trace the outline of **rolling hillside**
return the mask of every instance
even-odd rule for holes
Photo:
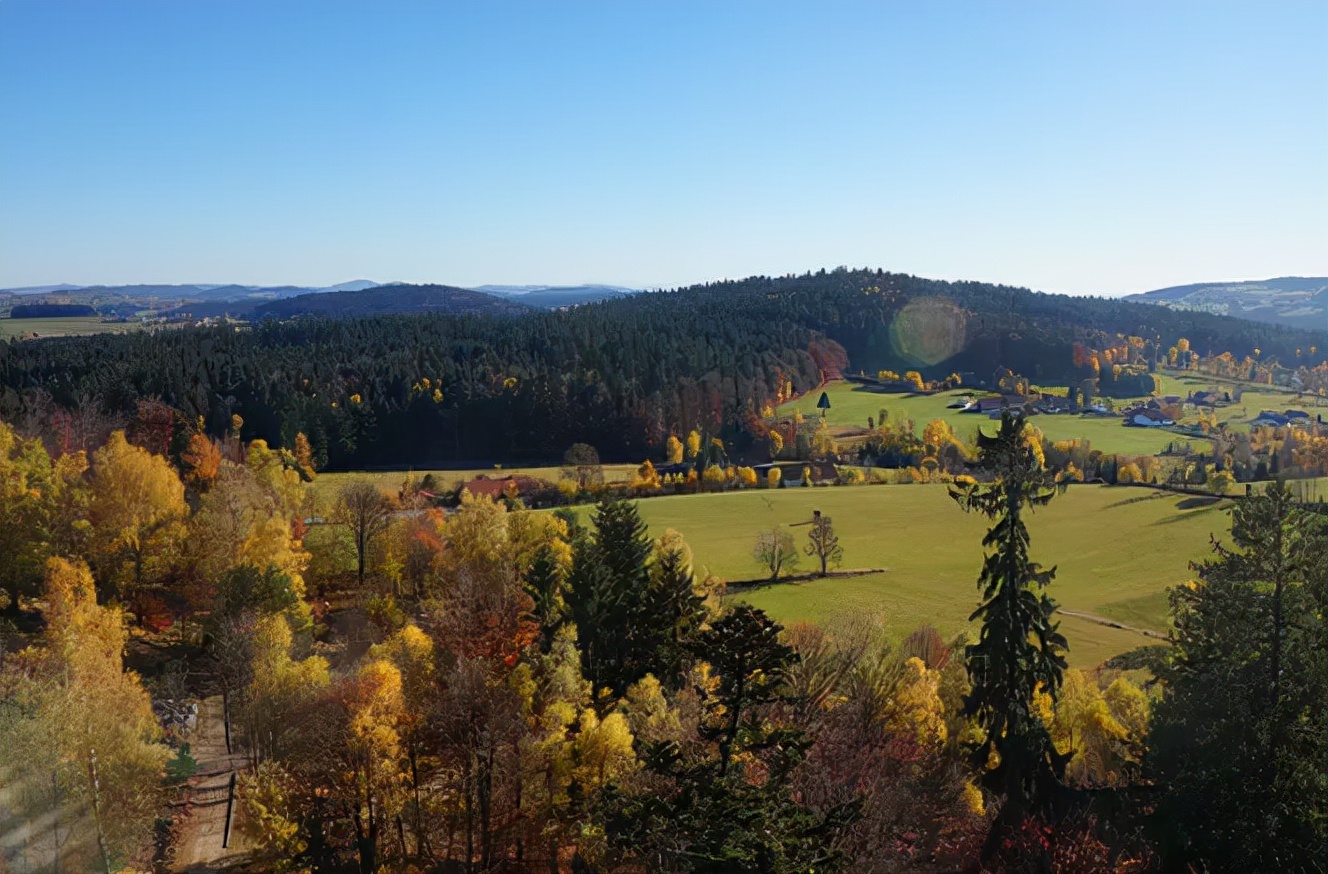
[[[1320,330],[1328,330],[1328,277],[1285,277],[1258,281],[1199,283],[1170,287],[1128,296],[1124,299],[1165,305],[1174,309],[1206,312],[1277,324]]]

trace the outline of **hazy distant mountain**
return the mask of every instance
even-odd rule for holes
[[[44,296],[57,295],[61,302],[89,303],[102,312],[168,309],[167,315],[189,314],[196,318],[225,315],[242,317],[267,302],[317,294],[367,291],[375,288],[406,287],[404,283],[382,283],[359,279],[322,287],[300,286],[255,286],[226,283],[107,285],[80,286],[65,284],[0,290],[0,294]],[[589,284],[573,286],[530,285],[484,285],[470,290],[483,294],[511,300],[527,307],[553,309],[615,298],[636,293],[637,289],[608,285]],[[133,307],[126,306],[125,301],[132,301]]]
[[[78,286],[66,284],[5,289],[0,291],[23,295],[45,295],[115,297],[142,299],[154,298],[169,301],[183,299],[194,299],[204,301],[239,301],[248,299],[267,300],[284,298],[313,293],[355,291],[376,287],[379,283],[361,279],[323,287],[293,286],[248,286],[231,283],[225,284],[205,283],[167,284],[105,285]]]
[[[1203,311],[1258,321],[1321,330],[1328,329],[1328,277],[1284,277],[1259,281],[1199,283],[1165,288],[1128,296],[1124,299],[1160,304],[1174,309]]]
[[[64,284],[33,286],[3,289],[0,289],[0,293],[23,294],[37,294],[59,292],[78,289],[82,286]]]
[[[474,287],[476,291],[513,298],[529,306],[541,308],[556,308],[600,301],[637,293],[640,290],[616,286],[591,284],[574,286],[524,285],[485,285]]]
[[[377,315],[434,313],[499,315],[526,312],[530,307],[511,299],[474,290],[438,285],[417,285],[395,284],[356,290],[311,293],[260,304],[252,310],[254,316],[260,318],[284,318],[302,315],[315,315],[336,318]]]

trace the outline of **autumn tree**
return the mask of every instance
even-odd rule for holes
[[[696,430],[692,430],[687,434],[685,445],[685,459],[690,460],[697,459],[701,452],[703,440],[700,432]]]
[[[123,599],[139,595],[148,587],[162,582],[173,572],[177,551],[186,532],[185,523],[188,513],[182,481],[168,461],[128,442],[122,432],[118,431],[93,455],[89,515],[93,528],[92,557],[100,587],[105,594]]]
[[[234,569],[246,567],[261,574],[273,568],[290,579],[299,598],[304,598],[304,574],[309,558],[301,539],[304,487],[299,475],[278,452],[268,449],[264,441],[254,441],[247,449],[244,464],[221,460],[210,488],[196,499],[197,506],[188,523],[189,535],[184,551],[196,600],[204,602],[212,595],[218,580]]]
[[[364,584],[367,560],[371,549],[378,539],[387,529],[392,519],[393,509],[391,502],[371,481],[357,480],[346,484],[339,490],[333,516],[336,522],[347,527],[353,539],[356,557],[357,586],[362,589]]]
[[[591,445],[583,443],[575,443],[564,453],[564,464],[567,470],[566,474],[577,483],[579,490],[584,491],[591,487],[603,483],[603,469],[598,451]]]
[[[149,698],[135,673],[125,670],[122,657],[127,635],[120,609],[97,606],[92,576],[85,564],[52,557],[45,566],[46,627],[41,647],[27,650],[21,659],[7,659],[0,668],[0,748],[4,753],[0,776],[0,797],[36,828],[31,836],[37,857],[54,870],[112,871],[148,865],[153,826],[162,802],[160,792],[167,756]]]
[[[54,554],[71,554],[81,549],[83,539],[78,522],[85,509],[87,494],[83,477],[87,461],[82,453],[66,454],[53,461],[39,439],[23,439],[4,423],[0,421],[0,595],[6,602],[4,610],[12,615],[19,613],[21,596],[36,594],[40,589],[47,557]]]
[[[842,562],[843,550],[838,537],[834,530],[830,516],[823,515],[820,511],[815,511],[808,533],[808,542],[804,548],[806,554],[816,559],[820,565],[820,576],[825,577],[827,573],[827,565],[832,564],[837,566]]]
[[[951,494],[965,511],[977,512],[995,521],[982,542],[987,551],[979,581],[983,601],[969,619],[982,621],[978,642],[967,647],[965,654],[972,690],[965,700],[965,712],[979,723],[984,734],[971,759],[985,788],[1004,802],[982,851],[989,859],[1005,836],[1029,814],[1050,811],[1059,793],[1067,757],[1057,750],[1035,708],[1034,697],[1040,690],[1055,699],[1061,684],[1067,643],[1051,619],[1057,605],[1046,595],[1037,592],[1051,583],[1056,569],[1045,570],[1030,559],[1028,534],[1022,512],[1047,504],[1057,491],[1054,476],[1042,467],[1021,415],[1005,412],[997,436],[978,435],[981,464],[995,477],[993,483],[952,489]]]
[[[680,464],[683,460],[684,446],[675,434],[670,434],[666,440],[665,451],[666,463],[672,465]]]
[[[798,565],[798,553],[791,534],[783,528],[775,527],[758,533],[752,552],[753,558],[760,567],[769,571],[771,581],[777,580],[781,572],[792,570]]]
[[[696,731],[703,743],[690,747],[668,739],[648,745],[643,758],[651,778],[637,792],[611,786],[601,805],[610,846],[655,870],[682,872],[720,871],[783,874],[809,870],[834,871],[843,860],[834,845],[840,831],[856,814],[851,804],[820,813],[806,806],[793,794],[792,775],[804,758],[808,743],[796,729],[775,720],[776,707],[787,699],[786,673],[797,657],[780,639],[781,628],[758,609],[739,604],[696,640],[696,656],[709,662],[712,680],[705,684]],[[640,689],[629,713],[644,704]]]
[[[186,474],[186,480],[191,486],[200,491],[206,491],[217,477],[222,461],[221,449],[216,442],[200,431],[190,435],[187,446],[181,457]]]
[[[294,438],[292,452],[300,474],[307,481],[311,481],[316,478],[317,462],[311,445],[304,432],[298,432]]]

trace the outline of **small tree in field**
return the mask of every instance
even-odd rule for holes
[[[391,523],[393,508],[389,499],[373,483],[361,480],[348,483],[340,489],[334,513],[335,521],[348,527],[353,537],[357,560],[357,584],[363,588],[368,553],[372,545]]]
[[[795,568],[798,562],[798,553],[791,534],[783,529],[775,527],[759,533],[753,549],[753,557],[761,567],[770,571],[770,581],[777,580],[781,572]]]
[[[843,550],[838,537],[833,528],[830,517],[822,515],[819,511],[814,511],[814,516],[808,535],[808,542],[804,549],[807,555],[819,559],[821,577],[827,576],[827,564],[839,565],[842,561]]]

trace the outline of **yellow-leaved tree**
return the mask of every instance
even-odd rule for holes
[[[127,442],[123,431],[116,431],[93,456],[89,516],[93,527],[91,555],[98,583],[111,596],[126,601],[165,579],[175,567],[178,551],[185,534],[188,511],[182,481],[166,459]]]
[[[6,661],[0,673],[0,688],[6,689],[9,699],[24,706],[0,709],[0,800],[35,827],[26,838],[28,863],[52,870],[74,871],[146,869],[150,862],[153,826],[162,803],[161,785],[168,756],[147,694],[135,673],[125,670],[122,656],[127,636],[121,610],[97,605],[92,575],[86,564],[53,557],[45,565],[46,626],[42,643]],[[0,858],[8,848],[10,834],[0,834]]]
[[[668,464],[680,464],[683,460],[684,447],[682,443],[675,434],[670,434],[667,439],[665,444],[666,460]]]

